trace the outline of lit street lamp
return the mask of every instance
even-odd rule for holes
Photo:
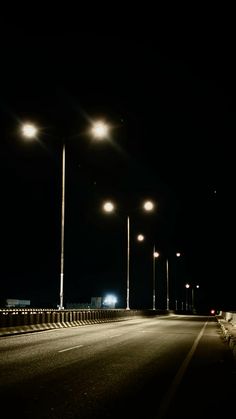
[[[196,287],[192,286],[192,311],[195,312],[195,297],[194,292],[195,288],[198,289],[199,289],[199,285],[194,286]]]
[[[99,140],[100,139],[104,140],[103,139],[108,137],[109,129],[108,125],[102,121],[98,121],[94,122],[91,129],[91,133],[94,138]]]
[[[36,126],[34,124],[30,123],[26,123],[21,126],[21,132],[23,137],[28,139],[35,138],[37,136],[38,130]]]
[[[166,308],[168,312],[169,310],[169,263],[167,258],[166,263],[166,288],[167,290],[166,295],[167,293],[166,300]],[[181,253],[179,252],[178,253],[177,251],[176,256],[178,259],[181,255]]]
[[[130,218],[131,217],[127,216],[127,273],[126,300],[126,310],[130,310]],[[108,202],[104,203],[103,208],[104,211],[109,213],[113,212],[114,208],[115,208],[113,203],[111,202]],[[154,203],[150,201],[146,201],[143,206],[144,210],[148,212],[152,211],[154,208]],[[140,233],[137,237],[137,241],[141,242],[144,240],[144,236]]]
[[[144,236],[141,234],[140,233],[137,237],[137,240],[140,242],[144,241]]]
[[[199,289],[200,286],[198,285],[193,285],[191,286],[188,282],[186,285],[185,283],[186,293],[186,311],[191,308],[191,309],[194,314],[195,310],[195,299],[194,292],[195,288],[198,289]],[[191,287],[191,307],[190,305],[188,291]]]
[[[185,306],[187,312],[189,308],[189,302],[188,289],[190,288],[190,284],[186,283],[188,284],[185,284],[186,292],[186,303]]]
[[[106,202],[103,207],[105,212],[111,213],[110,212],[114,211],[114,207],[113,203],[109,202]]]
[[[153,251],[153,310],[156,310],[156,280],[155,275],[156,277],[155,270],[155,259],[159,257],[159,253],[155,251],[155,246],[154,244]]]
[[[64,241],[65,219],[65,143],[63,143],[62,156],[62,185],[61,190],[62,188],[61,195],[61,244],[60,267],[60,300],[59,309],[64,309],[64,300],[63,302],[64,294],[63,288],[64,284]],[[108,125],[101,121],[97,121],[99,122],[94,122],[91,129],[91,133],[94,138],[102,139],[107,138],[109,129]],[[22,124],[21,129],[22,136],[26,138],[32,139],[37,137],[38,129],[34,124],[30,123]]]
[[[152,211],[154,209],[154,205],[152,201],[146,201],[143,206],[143,207],[145,210],[146,211]]]

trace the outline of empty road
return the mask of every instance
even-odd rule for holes
[[[26,419],[48,418],[59,419],[78,418],[82,419],[113,418],[203,418],[231,415],[236,391],[236,379],[234,359],[228,346],[223,340],[220,328],[214,317],[169,315],[152,317],[126,319],[122,321],[52,330],[0,338],[0,379],[1,409],[9,419],[20,415]]]

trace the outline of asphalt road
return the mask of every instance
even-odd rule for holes
[[[235,362],[228,346],[223,340],[220,328],[214,317],[192,316],[172,316],[140,318],[108,323],[67,328],[0,338],[0,377],[1,411],[9,418],[20,416],[26,418],[64,418],[149,418],[207,418],[222,415],[231,417],[236,391],[236,377]]]

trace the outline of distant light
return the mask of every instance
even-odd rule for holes
[[[157,258],[161,255],[157,252],[154,252],[153,254],[154,258]]]
[[[211,314],[215,314],[215,310],[213,308],[210,312]]]
[[[154,205],[152,201],[147,201],[143,204],[145,205],[143,206],[146,211],[152,211],[154,207]]]
[[[91,130],[94,137],[95,138],[99,139],[106,138],[108,134],[108,125],[101,121],[97,121],[99,122],[94,123]]]
[[[21,128],[22,134],[24,137],[29,138],[34,138],[37,134],[38,130],[35,125],[28,123],[24,124],[23,124]]]
[[[104,299],[103,303],[106,305],[110,306],[114,306],[117,302],[117,297],[113,295],[107,295]]]
[[[187,283],[185,286],[187,289],[190,288],[190,284]]]
[[[103,206],[104,211],[109,213],[114,211],[114,204],[111,202],[106,202]]]
[[[201,286],[197,285],[196,284],[196,288],[199,288]]]
[[[181,255],[181,253],[177,252],[176,255],[176,257],[180,257]]]
[[[144,236],[141,234],[140,233],[137,237],[137,240],[141,242],[142,241],[144,240]]]

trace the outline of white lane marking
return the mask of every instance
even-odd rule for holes
[[[83,347],[83,345],[79,345],[72,347],[68,348],[58,351],[59,353],[71,350],[78,348]]]
[[[78,346],[69,347],[71,348],[66,348],[57,352],[61,353],[64,352],[78,348],[85,346],[83,345],[76,345]],[[116,334],[111,336],[108,338],[112,338],[116,337],[121,336],[121,334]]]
[[[162,402],[159,410],[159,414],[157,415],[158,419],[164,418],[167,412],[169,406],[183,377],[186,370],[193,356],[199,342],[203,334],[208,323],[208,321],[206,321],[204,325],[195,340],[190,350],[187,355],[176,374],[164,398]]]

